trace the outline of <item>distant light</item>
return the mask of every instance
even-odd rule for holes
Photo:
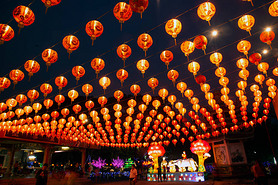
[[[268,27],[264,30],[268,32],[271,31],[271,27]]]
[[[254,151],[254,154],[256,154],[256,151]]]
[[[85,122],[88,122],[88,119],[85,119]]]
[[[64,151],[62,151],[56,151],[53,153],[60,153]]]
[[[274,158],[276,157],[273,157],[275,166],[277,163],[276,159]]]
[[[69,150],[70,148],[66,146],[61,147],[62,150]]]
[[[212,36],[217,36],[218,32],[217,30],[213,30],[212,32]]]
[[[268,52],[268,50],[264,49],[263,52],[263,54],[267,54]]]
[[[36,158],[37,157],[33,155],[29,155],[31,156],[28,156],[28,158],[30,161],[34,161]]]

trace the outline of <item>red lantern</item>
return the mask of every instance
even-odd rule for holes
[[[16,21],[17,23],[18,21],[18,27],[20,28],[19,30],[25,26],[29,26],[30,25],[34,22],[35,18],[35,16],[32,10],[28,7],[21,5],[19,6],[17,6],[13,11],[13,16]]]
[[[189,62],[189,54],[190,54],[195,50],[195,46],[193,42],[189,41],[184,41],[181,45],[180,47],[182,52],[184,53],[188,60]]]
[[[52,92],[52,86],[49,84],[45,83],[40,86],[40,90],[44,95],[45,99],[46,97],[46,96]]]
[[[42,53],[42,59],[46,62],[47,70],[48,72],[48,67],[52,64],[56,62],[58,59],[58,55],[56,51],[51,49],[45,49]]]
[[[34,60],[28,60],[24,65],[25,70],[28,72],[29,79],[29,81],[32,75],[33,77],[33,74],[38,72],[40,68],[40,64]]]
[[[99,58],[94,58],[91,62],[91,67],[95,70],[96,76],[97,79],[98,77],[98,75],[101,70],[105,67],[105,63],[104,60],[103,60]]]
[[[147,83],[148,83],[148,86],[152,88],[154,94],[154,89],[158,86],[159,82],[156,78],[150,78]]]
[[[56,96],[55,97],[55,101],[58,105],[58,108],[61,104],[62,103],[65,101],[65,97],[62,95],[58,95]]]
[[[205,83],[206,81],[206,77],[203,75],[199,75],[197,76],[196,76],[195,80],[197,84],[201,85]]]
[[[47,13],[48,8],[59,4],[61,1],[62,0],[41,0],[45,5],[46,6],[46,10],[45,13]]]
[[[262,58],[261,54],[259,53],[253,53],[253,54],[249,56],[249,60],[250,62],[256,64],[254,65],[258,65],[260,62]]]
[[[86,100],[88,96],[91,92],[92,94],[93,88],[93,86],[89,84],[85,84],[82,86],[82,90],[85,94],[86,96]]]
[[[14,69],[16,70],[12,70],[9,74],[9,76],[11,79],[11,81],[12,79],[15,86],[18,82],[23,80],[24,78],[24,74],[21,70],[17,69]]]
[[[34,90],[29,90],[27,94],[27,95],[31,102],[32,105],[33,101],[39,97],[39,92],[33,89]]]
[[[268,44],[272,50],[271,44],[271,42],[275,37],[275,33],[274,32],[270,30],[271,31],[265,31],[261,33],[260,38],[261,41]]]
[[[122,91],[118,90],[114,92],[114,96],[117,100],[118,103],[121,99],[122,99],[124,95]]]
[[[118,19],[121,25],[121,31],[122,29],[122,24],[126,21],[130,19],[132,15],[132,10],[129,4],[128,4],[124,2],[120,2],[118,3],[117,3],[113,10],[113,12],[114,16]]]
[[[171,52],[172,51],[167,50],[163,51],[160,55],[160,59],[164,62],[167,67],[168,70],[168,68],[169,63],[173,60],[173,53]]]
[[[176,39],[177,35],[181,32],[182,26],[181,22],[179,20],[175,19],[172,19],[168,21],[167,22],[165,26],[165,28],[166,32],[174,38],[175,44],[176,46]]]
[[[76,84],[78,84],[79,79],[85,75],[85,69],[81,66],[76,66],[72,68],[72,72],[73,76],[75,76],[77,81]]]
[[[117,54],[124,62],[124,68],[125,66],[125,60],[130,56],[132,52],[130,47],[126,44],[121,44],[117,49]]]
[[[131,85],[130,90],[134,95],[136,98],[137,95],[141,90],[140,86],[136,84],[132,85],[132,87]]]
[[[45,99],[43,103],[46,108],[47,109],[48,109],[53,105],[53,101],[50,99]]]
[[[11,83],[9,79],[5,77],[1,77],[0,80],[0,92],[5,91],[3,90],[9,87]]]
[[[66,86],[68,82],[66,78],[63,76],[58,76],[60,77],[56,77],[55,82],[56,85],[58,86],[59,92],[63,89],[62,88]]]
[[[93,21],[89,21],[86,25],[85,29],[86,33],[90,36],[92,41],[92,46],[93,44],[95,39],[100,36],[103,32],[103,26],[100,22],[96,20],[91,20]]]
[[[77,49],[78,49],[78,48],[80,44],[80,43],[77,37],[73,35],[69,35],[65,37],[64,38],[62,42],[63,47],[66,49],[69,54],[69,58],[70,56],[70,55],[72,52],[73,51]]]
[[[0,46],[2,43],[3,45],[5,41],[7,41],[11,40],[14,36],[14,31],[9,25],[5,24],[0,24]]]
[[[27,97],[23,94],[20,94],[16,96],[16,99],[19,104],[19,106],[23,106],[21,105],[27,101]]]
[[[121,81],[121,87],[123,85],[124,79],[125,81],[128,77],[128,73],[125,69],[122,69],[118,70],[116,74],[117,78]]]
[[[202,49],[203,50],[205,55],[206,55],[206,51],[205,53],[207,42],[207,38],[205,36],[201,35],[196,37],[195,38],[193,42],[195,47],[195,48],[200,49]]]
[[[75,90],[71,90],[68,92],[68,96],[71,100],[72,103],[76,98],[78,98],[79,95],[77,91]]]
[[[144,52],[145,50],[145,55],[146,57],[146,52],[148,49],[149,48],[152,46],[153,42],[152,38],[149,34],[145,33],[143,34],[141,34],[138,38],[137,43],[139,47],[143,49]]]
[[[148,0],[129,0],[129,3],[132,10],[133,11],[137,13],[140,13],[141,15],[141,20],[142,18],[142,13],[147,9],[149,2]]]
[[[167,74],[168,79],[172,81],[175,87],[175,82],[178,77],[179,77],[179,73],[175,70],[170,70]]]

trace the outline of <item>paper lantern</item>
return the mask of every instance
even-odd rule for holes
[[[117,71],[116,76],[121,82],[121,86],[123,86],[124,79],[125,81],[128,77],[128,73],[125,69],[121,69]]]
[[[249,71],[245,69],[243,69],[239,72],[238,76],[239,74],[239,77],[245,80],[247,80],[247,79],[249,75]]]
[[[138,37],[137,42],[138,46],[143,49],[144,53],[145,51],[145,55],[146,57],[146,52],[148,49],[149,48],[152,46],[153,42],[152,38],[149,34],[145,33],[143,34],[142,34]]]
[[[160,89],[158,93],[158,95],[162,98],[163,102],[168,95],[168,90],[164,88],[162,89]]]
[[[178,89],[182,94],[183,97],[183,94],[187,87],[187,84],[183,82],[179,82],[176,87],[177,87],[177,91]]]
[[[114,92],[114,96],[117,100],[118,104],[119,103],[121,99],[122,99],[124,95],[122,91],[118,90]]]
[[[228,85],[229,81],[230,80],[226,77],[220,77],[219,82],[219,84],[225,87]]]
[[[224,77],[226,74],[226,69],[222,67],[218,67],[215,71],[215,75],[218,77]]]
[[[15,114],[17,115],[18,119],[24,114],[24,110],[20,108],[19,108],[15,110]]]
[[[174,86],[175,86],[175,82],[178,77],[179,77],[179,73],[175,70],[170,70],[167,74],[168,79],[172,81]]]
[[[214,5],[212,3],[208,2],[203,2],[205,3],[200,4],[197,10],[197,13],[200,19],[201,18],[203,20],[207,21],[210,27],[210,21],[211,19],[214,15],[216,11],[216,9]]]
[[[24,28],[24,26],[28,26],[32,24],[34,22],[35,18],[35,16],[32,10],[28,7],[21,5],[19,6],[17,6],[13,11],[13,16],[15,20],[18,24],[19,30],[19,32],[21,28]]]
[[[239,88],[243,91],[245,91],[245,89],[247,86],[247,82],[245,81],[239,81],[237,85],[238,85],[238,89]]]
[[[62,114],[65,119],[67,115],[69,115],[70,112],[68,108],[64,108],[61,110],[61,114]]]
[[[176,101],[176,96],[174,95],[169,95],[168,98],[168,102],[170,102],[172,106],[173,109],[173,106]]]
[[[9,108],[9,110],[13,110],[11,109],[14,108],[17,104],[17,103],[16,99],[12,98],[11,98],[7,100],[6,103],[6,104]]]
[[[72,72],[73,76],[77,77],[76,78],[76,82],[77,80],[76,84],[78,84],[79,79],[85,75],[85,69],[81,66],[76,66],[72,68]]]
[[[145,94],[142,98],[143,102],[147,104],[145,105],[149,105],[149,104],[152,100],[152,96],[148,94]]]
[[[55,83],[58,87],[59,91],[59,94],[63,87],[65,87],[67,85],[68,81],[64,76],[58,76],[57,78],[56,76]]]
[[[33,74],[38,72],[40,68],[40,64],[34,60],[29,60],[25,62],[24,67],[27,72],[28,72],[29,79],[29,81],[32,75],[33,77]]]
[[[38,98],[39,96],[39,92],[38,91],[33,89],[34,90],[29,90],[27,94],[27,97],[30,99],[31,103],[32,104],[34,100]]]
[[[96,76],[97,79],[98,77],[98,75],[101,70],[105,67],[105,63],[104,60],[103,60],[99,58],[94,58],[91,62],[91,67],[95,70]]]
[[[198,156],[199,163],[198,168],[198,172],[205,172],[206,170],[204,164],[205,159],[209,158],[207,157],[209,156],[204,154],[209,152],[211,148],[209,144],[206,141],[202,140],[198,140],[193,142],[192,141],[190,149],[192,153],[197,154]]]
[[[245,55],[246,55],[247,59],[248,57],[248,52],[251,48],[251,43],[249,41],[243,40],[241,41],[237,44],[237,50]]]
[[[148,86],[152,88],[154,94],[154,89],[158,86],[159,82],[156,78],[150,78],[147,83],[148,83]]]
[[[135,84],[131,86],[130,89],[130,91],[134,94],[135,98],[139,92],[140,94],[141,89],[139,85]]]
[[[206,51],[205,53],[207,42],[208,42],[206,37],[204,35],[200,35],[196,37],[195,38],[193,42],[195,47],[195,48],[200,49],[202,49],[203,50],[205,55],[206,55]]]
[[[92,94],[93,89],[93,86],[89,84],[85,84],[82,86],[82,90],[85,95],[86,95],[86,100],[88,96],[91,92]]]
[[[147,108],[148,107],[144,104],[140,104],[138,107],[138,108],[142,113],[143,114]]]
[[[52,87],[50,84],[44,83],[40,86],[40,91],[44,94],[44,98],[46,98],[47,95],[51,93],[53,88]]]
[[[77,49],[78,49],[78,48],[80,44],[80,43],[77,37],[73,35],[69,35],[65,37],[64,38],[62,42],[63,47],[66,49],[69,54],[69,58],[70,56],[70,55],[72,52],[73,51]]]
[[[47,110],[48,109],[51,107],[52,107],[53,103],[53,100],[49,99],[45,99],[43,103]]]
[[[124,2],[121,2],[117,3],[113,10],[113,12],[114,16],[118,19],[120,24],[121,24],[121,31],[122,29],[122,24],[126,21],[130,19],[132,15],[132,10],[129,4],[128,4]]]
[[[19,106],[23,106],[21,105],[27,101],[27,97],[23,94],[20,94],[16,96],[16,99],[19,104]]]
[[[163,51],[160,55],[160,59],[164,62],[167,67],[168,70],[168,68],[169,63],[173,60],[173,53],[171,52],[172,51],[167,50]]]
[[[86,33],[90,36],[92,41],[92,46],[93,44],[95,39],[101,35],[102,35],[103,31],[103,26],[100,22],[96,20],[91,20],[93,21],[89,21],[86,25],[85,29]]]
[[[238,24],[239,28],[248,32],[249,32],[249,33],[251,37],[251,32],[250,32],[252,27],[253,27],[255,22],[255,18],[253,16],[249,15],[245,15],[243,16],[238,20]]]
[[[100,86],[102,86],[104,91],[105,94],[105,89],[107,89],[107,88],[111,83],[110,79],[107,77],[102,77],[99,81]]]
[[[218,68],[219,66],[219,65],[221,62],[223,58],[221,53],[216,52],[210,55],[210,59],[211,63],[215,64]]]
[[[265,31],[261,33],[260,38],[261,41],[269,45],[269,46],[272,50],[271,44],[271,41],[275,38],[275,34],[274,32],[270,30],[271,31]]]
[[[203,75],[199,75],[195,77],[195,80],[197,84],[201,85],[205,83],[206,81],[206,77]]]
[[[78,104],[77,104],[72,107],[72,108],[76,115],[77,114],[82,110],[82,107]]]
[[[34,109],[30,106],[25,106],[23,109],[27,117],[33,110]]]
[[[48,72],[48,67],[52,64],[56,62],[58,59],[58,54],[55,50],[49,49],[45,49],[42,53],[42,59],[46,62],[47,70]]]
[[[149,2],[148,0],[129,0],[129,4],[132,10],[133,11],[137,13],[140,13],[141,17],[142,20],[142,13],[147,9]]]
[[[270,5],[268,10],[270,15],[274,17],[277,17],[278,15],[278,2],[276,1],[275,1]]]
[[[238,60],[237,60],[236,64],[238,68],[242,69],[246,69],[247,68],[249,63],[247,59],[243,58],[242,58]]]
[[[199,72],[200,67],[199,63],[194,61],[188,64],[188,68],[189,72],[193,73],[194,76],[197,75],[198,70]]]
[[[147,60],[143,59],[142,59],[138,61],[137,64],[137,68],[140,72],[141,71],[143,78],[144,76],[145,71],[149,68],[149,62]]]
[[[50,9],[50,7],[58,5],[61,1],[62,0],[41,0],[45,5],[46,6],[46,10],[45,12],[46,14],[49,7]]]
[[[154,173],[157,173],[158,170],[156,169],[160,167],[158,161],[158,157],[163,156],[165,152],[165,150],[163,146],[159,145],[152,145],[154,146],[150,146],[147,152],[148,152],[148,155],[152,156],[154,161]]]
[[[21,82],[24,78],[24,74],[21,70],[17,69],[13,69],[15,70],[12,70],[9,74],[10,79],[13,80],[13,84],[16,85],[20,80]]]
[[[260,74],[259,74],[257,75],[256,75],[254,79],[256,79],[254,80],[262,86],[263,82],[265,79],[264,75]]]
[[[191,54],[195,49],[194,43],[190,41],[184,41],[181,45],[180,47],[182,52],[184,53],[188,60],[189,62],[189,54]]]
[[[90,100],[88,101],[86,101],[85,106],[88,110],[89,112],[94,106],[94,102]]]
[[[75,90],[71,90],[68,92],[68,96],[71,100],[72,103],[76,98],[78,98],[79,95],[77,91]]]
[[[272,72],[274,74],[272,75],[278,76],[278,67],[277,67],[275,68],[274,68]]]
[[[5,41],[10,41],[14,36],[14,31],[9,25],[5,24],[0,24],[0,46],[2,43],[3,45]]]
[[[175,19],[172,19],[168,21],[167,22],[165,26],[165,28],[166,32],[174,38],[175,44],[176,46],[176,39],[177,35],[181,32],[182,26],[181,22],[179,20]]]
[[[125,60],[131,55],[132,51],[130,47],[126,44],[120,44],[122,45],[118,46],[117,50],[117,54],[124,62],[124,68],[125,66]]]
[[[107,102],[107,98],[104,96],[102,96],[98,98],[98,103],[102,106],[100,107],[104,107],[104,106]]]
[[[41,110],[42,106],[40,103],[34,103],[32,107],[33,107],[33,110],[35,110],[35,113],[38,113],[39,110]]]
[[[191,99],[191,98],[194,94],[192,90],[191,89],[187,89],[184,93],[184,96],[188,98],[190,101]]]
[[[0,77],[0,92],[5,91],[3,90],[9,87],[11,83],[9,79],[5,77]]]
[[[260,62],[262,58],[261,54],[259,53],[253,53],[253,54],[249,56],[249,60],[250,62],[256,64],[254,65],[258,65]]]
[[[267,74],[267,70],[269,69],[269,64],[265,62],[261,62],[261,63],[257,65],[257,67],[259,71],[265,73],[263,74]]]

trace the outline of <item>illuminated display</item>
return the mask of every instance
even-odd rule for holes
[[[168,181],[183,181],[194,182],[198,182],[205,181],[204,174],[203,172],[187,172],[185,173],[170,173],[166,174],[167,180]],[[154,174],[147,174],[147,181],[158,181],[158,174],[152,173]]]

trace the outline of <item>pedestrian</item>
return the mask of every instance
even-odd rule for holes
[[[136,169],[134,164],[133,164],[131,169],[130,172],[129,181],[130,185],[135,185],[135,184],[137,181],[137,169]]]
[[[161,168],[161,166],[159,164],[158,171],[158,182],[161,181],[162,182]]]
[[[35,177],[36,179],[36,185],[46,185],[47,183],[48,176],[48,172],[47,170],[48,164],[44,164],[42,168],[43,169],[41,169],[37,172]]]
[[[167,168],[165,164],[163,167],[163,181],[167,181],[166,172],[167,174]]]
[[[259,185],[267,185],[268,183],[267,178],[264,167],[262,165],[258,160],[256,160],[254,165],[251,167],[251,171],[253,172],[255,180],[255,183]]]

